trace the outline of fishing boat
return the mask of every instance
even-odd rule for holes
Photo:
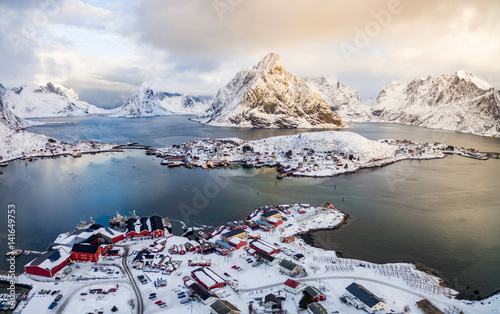
[[[72,157],[77,158],[82,157],[82,153],[79,151],[75,151],[72,153]]]
[[[80,230],[89,228],[91,225],[95,223],[91,216],[89,221],[84,220],[80,220],[80,223],[77,225],[76,229]]]
[[[0,167],[6,167],[8,164],[8,162],[2,162],[1,164],[0,162]]]
[[[19,249],[15,249],[11,251],[6,253],[5,255],[8,256],[16,256],[14,257],[20,256],[23,252],[23,250]]]
[[[168,233],[172,233],[172,226],[168,217],[164,217],[166,218],[162,218],[162,220],[164,227],[170,232]]]

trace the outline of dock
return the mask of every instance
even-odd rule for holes
[[[29,250],[16,249],[11,251],[10,251],[5,254],[7,256],[12,256],[17,257],[21,255],[40,255],[44,253],[44,252]]]

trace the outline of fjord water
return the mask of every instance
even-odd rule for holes
[[[315,245],[342,252],[344,256],[376,262],[407,261],[416,262],[436,271],[460,291],[469,295],[478,289],[482,297],[500,289],[500,197],[497,192],[500,188],[500,160],[481,161],[454,156],[430,161],[404,161],[381,168],[360,170],[356,174],[329,178],[298,178],[276,181],[274,169],[231,169],[207,170],[161,167],[159,159],[145,155],[143,151],[128,151],[124,153],[110,153],[84,156],[78,159],[66,158],[11,162],[0,178],[0,209],[12,203],[17,205],[16,242],[19,248],[42,250],[60,233],[74,229],[79,220],[90,216],[103,225],[118,211],[124,214],[135,209],[139,215],[159,214],[171,218],[178,233],[181,220],[190,225],[217,225],[231,220],[244,218],[250,210],[261,205],[294,202],[317,204],[331,202],[351,215],[352,219],[339,230],[314,232]],[[165,146],[208,137],[238,137],[253,139],[276,135],[297,133],[301,130],[262,130],[204,127],[181,116],[171,117],[134,119],[83,118],[54,119],[71,123],[40,125],[29,130],[70,142],[82,139],[124,143],[129,140],[147,145]],[[371,139],[390,138],[432,142],[436,141],[458,146],[473,147],[481,151],[500,152],[500,140],[464,134],[394,124],[350,123],[351,130]],[[17,264],[19,272],[30,257],[22,257]],[[2,249],[6,251],[6,239],[2,237]],[[9,266],[2,260],[2,270]]]

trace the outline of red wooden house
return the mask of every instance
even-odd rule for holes
[[[30,274],[47,277],[52,277],[60,270],[65,267],[69,263],[71,255],[65,248],[58,248],[60,249],[50,250],[40,255],[29,263],[25,265],[25,273]]]

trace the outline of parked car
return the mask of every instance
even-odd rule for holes
[[[57,295],[57,297],[55,299],[55,301],[59,301],[62,297],[62,294],[61,294]]]
[[[54,309],[57,304],[57,303],[58,302],[54,301],[50,304],[49,309]]]

